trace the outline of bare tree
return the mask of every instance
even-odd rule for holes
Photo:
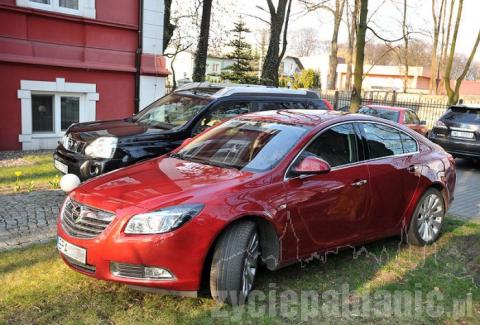
[[[402,19],[403,34],[405,35],[404,40],[404,87],[403,92],[406,93],[408,88],[409,64],[409,39],[408,35],[407,16],[407,0],[403,0],[403,21]]]
[[[327,0],[313,1],[315,0],[300,0],[306,7],[307,11],[322,10],[326,10],[333,15],[333,30],[330,47],[329,66],[327,81],[327,89],[335,89],[336,85],[336,81],[338,60],[338,36],[341,23],[346,0],[334,0],[334,6]]]
[[[173,0],[165,0],[164,3],[164,21],[163,42],[163,50],[164,52],[167,48],[169,43],[173,35],[176,25],[172,23],[171,18],[171,8]]]
[[[276,8],[272,1],[273,0],[266,0],[268,5],[268,11],[270,15],[270,35],[268,49],[263,64],[261,78],[264,84],[278,86],[278,73],[280,64],[286,50],[287,44],[287,40],[288,26],[290,15],[292,0],[279,0]],[[280,44],[283,40],[282,48],[280,50]]]
[[[346,55],[346,90],[351,91],[351,86],[352,88],[351,82],[353,70],[354,56],[354,51],[356,30],[358,13],[358,3],[354,2],[353,6],[350,6],[350,1],[347,1],[347,6],[346,10],[347,14],[346,18],[346,22],[348,33],[348,55]]]
[[[448,98],[448,104],[453,105],[457,103],[459,99],[459,93],[461,84],[467,74],[469,69],[477,50],[478,46],[480,42],[480,29],[478,32],[476,40],[468,59],[464,66],[462,73],[456,78],[454,87],[453,89],[450,82],[455,51],[457,38],[460,25],[463,8],[463,0],[459,0],[457,11],[457,15],[450,48],[449,55],[446,65],[444,74],[444,78],[445,86]]]
[[[200,33],[197,46],[197,49],[194,61],[194,69],[192,77],[194,82],[200,82],[205,80],[206,66],[208,48],[210,28],[211,15],[212,5],[212,0],[203,0],[202,12],[202,16],[200,28]]]
[[[316,30],[312,28],[302,28],[302,29],[292,32],[290,37],[288,37],[292,40],[288,43],[293,45],[289,47],[289,51],[292,51],[296,55],[300,57],[306,56],[310,56],[316,53],[319,48],[319,44],[321,43]]]
[[[437,69],[438,61],[437,56],[439,37],[440,32],[442,24],[442,20],[444,19],[444,11],[443,9],[445,5],[445,0],[441,0],[440,11],[437,14],[436,7],[436,0],[432,0],[432,7],[433,29],[433,42],[431,58],[431,62],[430,71],[431,75],[429,89],[432,94],[436,88],[436,77],[435,79]]]
[[[363,74],[365,42],[367,28],[368,6],[368,0],[355,0],[355,6],[358,6],[359,10],[359,19],[357,24],[356,33],[355,67],[354,74],[354,81],[351,100],[350,109],[351,112],[357,112],[361,104],[361,95],[363,79]]]

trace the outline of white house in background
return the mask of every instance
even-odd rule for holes
[[[295,73],[297,73],[304,69],[304,68],[301,62],[298,57],[292,56],[285,56],[282,61],[280,65],[280,74],[287,77],[294,77]]]
[[[194,67],[194,53],[189,51],[185,51],[180,53],[174,58],[167,58],[167,66],[170,70],[174,70],[176,82],[180,85],[185,83],[192,82],[192,78]],[[230,59],[218,56],[208,55],[207,57],[206,76],[212,81],[220,81],[219,77],[222,71],[223,71],[230,66],[233,65],[234,61]],[[168,78],[170,83],[172,83],[173,73]],[[171,68],[173,59],[173,69]]]

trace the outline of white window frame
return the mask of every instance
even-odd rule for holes
[[[99,99],[99,95],[96,91],[96,84],[82,83],[75,83],[65,82],[65,78],[57,78],[55,82],[43,81],[21,80],[21,86],[17,93],[18,97],[21,101],[21,126],[22,132],[19,136],[19,142],[21,142],[24,150],[44,149],[45,146],[52,146],[47,143],[56,143],[57,140],[62,137],[64,133],[61,129],[61,97],[80,97],[79,118],[79,122],[95,121],[96,117],[96,103]],[[32,129],[32,95],[37,94],[54,95],[54,132],[44,132],[34,133]]]
[[[95,0],[78,0],[78,9],[73,9],[61,7],[59,4],[59,0],[50,0],[50,4],[45,4],[39,3],[29,0],[15,0],[18,6],[31,8],[43,10],[65,14],[74,15],[95,19],[96,17]]]
[[[53,96],[53,132],[37,132],[33,131],[33,120],[32,123],[32,135],[36,137],[43,135],[50,136],[56,135],[54,136],[60,137],[64,135],[64,130],[61,130],[61,97],[74,97],[79,98],[79,122],[83,122],[86,121],[85,96],[85,94],[81,93],[55,92],[32,91],[30,96],[39,95],[49,95]]]

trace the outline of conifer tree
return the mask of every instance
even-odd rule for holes
[[[225,69],[226,71],[222,72],[222,78],[227,79],[233,82],[242,83],[254,83],[259,82],[254,74],[254,69],[252,65],[254,58],[251,45],[245,40],[245,35],[251,31],[246,26],[245,22],[240,18],[234,25],[234,29],[232,31],[236,36],[227,44],[233,48],[233,51],[226,56],[235,63]]]

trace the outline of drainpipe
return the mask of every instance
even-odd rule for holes
[[[141,64],[141,58],[143,50],[143,22],[144,0],[140,0],[139,5],[138,22],[139,20],[138,35],[138,46],[136,51],[135,70],[136,68],[135,77],[135,102],[134,113],[138,113],[140,109],[140,78],[141,72],[140,74]]]

